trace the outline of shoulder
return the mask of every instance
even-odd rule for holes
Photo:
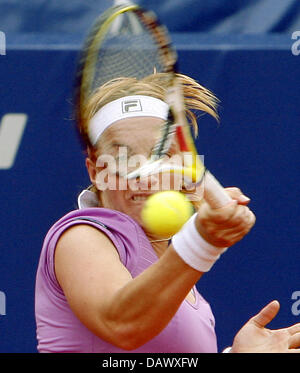
[[[121,212],[115,210],[97,207],[93,208],[86,208],[82,209],[74,210],[70,212],[65,215],[60,219],[51,227],[50,231],[59,229],[63,226],[67,225],[86,224],[96,224],[111,231],[122,232],[128,228],[134,231],[140,231],[141,227],[132,218],[125,214]]]
[[[73,276],[90,276],[91,273],[99,271],[103,273],[105,268],[119,267],[122,261],[119,254],[120,250],[104,232],[88,224],[80,224],[71,227],[63,232],[56,244],[55,250],[53,254],[55,271],[56,276],[60,284],[63,278],[73,278]]]
[[[66,244],[66,238],[70,244],[79,239],[82,243],[89,240],[91,236],[95,239],[106,242],[110,241],[116,249],[122,263],[130,270],[134,268],[136,263],[140,247],[141,238],[145,235],[141,227],[132,218],[125,214],[114,210],[96,207],[98,208],[86,208],[71,211],[65,215],[52,225],[45,237],[41,254],[40,263],[45,265],[50,268],[50,272],[54,273],[54,256],[58,243],[64,235]]]
[[[122,238],[122,236],[130,236],[133,238],[142,231],[141,227],[131,218],[127,215],[118,211],[104,208],[86,208],[82,209],[74,210],[65,215],[53,224],[49,230],[45,238],[45,244],[50,242],[55,245],[62,234],[74,226],[91,226],[101,231],[111,238]]]

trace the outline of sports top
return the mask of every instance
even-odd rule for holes
[[[134,278],[158,260],[157,256],[143,230],[137,222],[125,214],[114,210],[97,207],[85,207],[89,205],[81,201],[79,209],[69,212],[55,223],[50,229],[45,237],[40,256],[36,278],[35,303],[36,330],[38,343],[37,348],[39,352],[68,353],[113,353],[128,352],[113,345],[103,340],[94,334],[74,315],[58,282],[55,275],[54,262],[55,247],[60,237],[65,230],[77,224],[87,224],[93,226],[107,235],[116,247],[121,261]],[[142,346],[129,352],[164,353],[182,353],[217,352],[217,342],[214,327],[215,321],[210,307],[194,286],[195,303],[184,300],[175,315],[163,331]]]

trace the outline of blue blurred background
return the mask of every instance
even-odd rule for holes
[[[299,313],[292,295],[300,290],[299,195],[300,45],[300,2],[296,0],[209,0],[150,0],[136,2],[155,11],[170,30],[179,55],[179,65],[182,72],[190,75],[215,93],[220,100],[220,126],[206,115],[199,121],[200,133],[198,145],[200,153],[205,155],[205,161],[225,186],[237,185],[252,199],[251,206],[257,217],[257,224],[245,239],[230,249],[215,266],[197,285],[211,305],[215,315],[219,349],[230,345],[238,329],[265,304],[274,299],[279,299],[282,308],[270,327],[278,328],[299,322]],[[0,211],[0,352],[36,352],[34,309],[34,291],[35,275],[41,247],[47,230],[56,220],[76,206],[76,196],[88,183],[83,154],[72,122],[72,88],[76,58],[86,32],[98,13],[112,5],[110,0],[87,1],[0,0],[0,30],[6,41],[5,53],[0,53],[0,176],[1,180]],[[6,142],[5,125],[8,115],[23,114],[23,130],[19,134],[19,142],[13,145]],[[3,161],[13,146],[16,151],[9,166]]]

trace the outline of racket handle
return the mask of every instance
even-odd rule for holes
[[[223,187],[213,175],[207,170],[206,171],[204,178],[204,197],[207,202],[210,206],[211,208],[216,209],[223,207],[232,202],[232,200]]]

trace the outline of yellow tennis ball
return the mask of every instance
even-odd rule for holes
[[[193,205],[183,193],[176,191],[164,191],[162,192],[158,192],[150,196],[145,203],[141,215],[144,225],[147,231],[160,237],[165,238],[170,237],[180,230],[184,223],[190,218],[193,213]]]

